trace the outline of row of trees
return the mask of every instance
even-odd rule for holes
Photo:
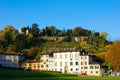
[[[28,27],[21,27],[21,32],[24,34],[26,34],[28,30],[28,32],[39,36],[57,36],[55,37],[62,36],[89,36],[93,34],[96,36],[100,36],[100,33],[98,32],[93,31],[85,29],[81,28],[83,27],[78,26],[73,29],[69,29],[65,30],[65,29],[62,30],[58,29],[54,26],[46,26],[45,28],[41,29],[37,28],[40,26],[38,24],[34,23],[33,23],[31,27],[27,26]]]

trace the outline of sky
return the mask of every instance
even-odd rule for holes
[[[108,36],[107,38],[110,40],[116,40],[120,39],[120,0],[0,0],[0,30],[4,29],[5,26],[10,25],[14,26],[15,29],[19,30],[21,26],[22,27],[27,26],[29,25],[30,27],[33,23],[37,23],[38,24],[40,29],[44,28],[44,27],[53,25],[57,27],[56,28],[63,30],[64,29],[73,29],[77,26],[80,26],[85,29],[94,30],[100,32],[107,32]]]

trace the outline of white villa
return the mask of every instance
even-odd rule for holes
[[[89,55],[90,54],[83,51],[78,52],[80,51],[77,52],[61,52],[53,53],[49,53],[49,61],[48,70],[51,71],[59,71],[63,73],[78,74],[83,74],[85,73],[87,75],[96,76],[100,76],[100,64],[96,63],[98,62],[93,62],[94,60],[93,56]]]
[[[9,53],[5,52],[7,53],[1,52],[0,53],[0,66],[5,67],[15,68],[19,68],[20,66],[19,62],[25,59],[25,56],[21,54],[15,53],[17,52],[11,52]]]

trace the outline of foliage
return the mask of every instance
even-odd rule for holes
[[[86,51],[95,52],[102,52],[106,50],[106,45],[109,45],[110,42],[106,40],[107,33],[106,32],[102,32],[101,34],[98,32],[93,31],[85,29],[79,26],[77,26],[73,29],[65,29],[61,30],[56,28],[56,27],[52,25],[53,26],[46,26],[45,28],[41,29],[39,29],[39,25],[37,23],[33,23],[31,26],[21,27],[20,32],[13,27],[12,25],[8,25],[2,30],[0,30],[0,51],[9,52],[13,52],[11,51],[18,52],[25,52],[23,51],[25,50],[29,50],[24,53],[28,53],[32,48],[34,48],[38,47],[42,49],[40,52],[42,52],[42,50],[59,50],[70,49],[72,49],[70,48],[78,50],[85,49]],[[39,52],[37,56],[37,54],[33,53],[35,54],[33,58],[37,58],[40,57],[39,54],[42,54],[40,53]],[[77,37],[81,40],[80,41],[76,41],[75,38],[76,37]],[[49,43],[52,42],[53,42],[53,44]],[[50,45],[50,47],[47,46]],[[45,37],[47,38],[44,38]]]
[[[37,57],[39,53],[39,55],[40,55],[39,51],[40,53],[40,49],[36,47],[37,48],[33,47],[30,49],[29,48],[28,54],[29,58],[33,58],[33,59]]]
[[[94,55],[101,61],[99,62],[105,62],[106,60],[106,58],[107,52],[102,52]]]
[[[117,41],[113,43],[113,46],[112,44],[108,51],[107,58],[110,63],[110,64],[113,68],[115,71],[120,71],[120,63],[119,65],[120,61],[120,41]]]

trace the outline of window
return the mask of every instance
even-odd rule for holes
[[[43,65],[41,65],[41,68],[43,68]]]
[[[78,71],[78,68],[76,68],[76,71]]]
[[[70,58],[73,58],[73,56],[74,55],[70,54]]]
[[[84,67],[84,69],[87,69],[87,67]]]
[[[79,55],[77,54],[75,54],[75,59],[78,59],[79,57]]]
[[[48,65],[45,66],[48,67]]]
[[[65,62],[65,66],[67,66],[67,62]]]
[[[57,59],[57,55],[55,55],[55,59]]]
[[[85,65],[87,65],[87,62],[85,62]]]
[[[65,58],[67,58],[67,54],[65,54]]]
[[[76,65],[78,65],[78,62],[75,62]]]
[[[60,60],[62,58],[62,54],[60,54]]]
[[[24,66],[27,66],[25,63]]]
[[[98,71],[95,72],[98,73]]]
[[[93,72],[94,71],[91,71],[91,75]]]
[[[73,65],[73,62],[70,62],[70,65]]]
[[[87,59],[87,57],[84,58]]]
[[[83,69],[83,67],[80,68]]]
[[[39,68],[39,66],[41,65],[37,64]]]
[[[57,69],[54,70],[57,71]]]
[[[29,63],[29,66],[31,66],[31,63]]]
[[[90,69],[93,69],[93,66],[90,66]]]
[[[82,55],[81,58],[82,60]]]
[[[95,69],[99,69],[99,66],[95,66]]]
[[[62,62],[60,62],[60,66],[62,66]]]
[[[55,66],[57,66],[57,62],[55,62]]]
[[[83,65],[83,62],[81,62],[81,65]]]
[[[48,59],[46,59],[46,62],[48,62]]]
[[[17,62],[17,59],[14,59],[14,62]]]
[[[62,72],[62,68],[61,67],[60,72]]]
[[[73,71],[72,67],[71,70],[72,71]]]

